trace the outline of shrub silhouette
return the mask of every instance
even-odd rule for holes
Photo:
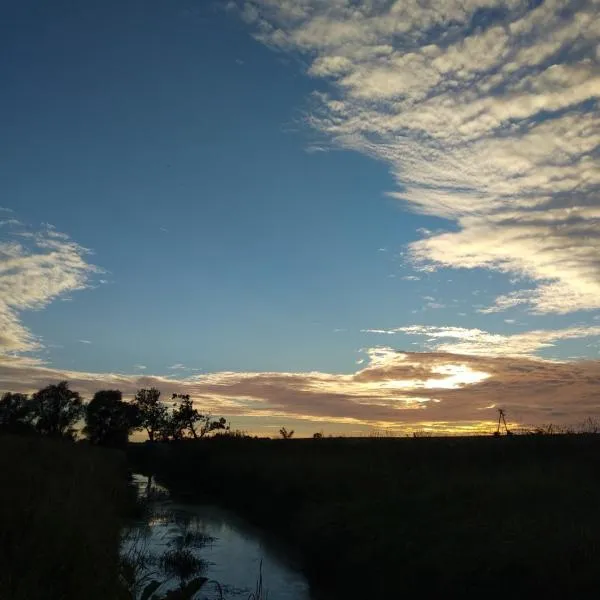
[[[284,427],[282,427],[279,431],[280,434],[283,439],[291,439],[295,433],[293,429],[289,431]]]

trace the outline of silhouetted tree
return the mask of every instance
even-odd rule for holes
[[[224,417],[217,419],[213,419],[212,415],[200,415],[200,424],[199,437],[203,437],[209,433],[219,430],[230,431],[230,426],[227,421]]]
[[[9,433],[27,433],[33,431],[31,420],[32,419],[31,402],[26,394],[7,392],[0,399],[0,432]]]
[[[284,427],[282,427],[279,432],[282,438],[285,439],[291,439],[295,433],[293,429],[289,431]]]
[[[188,394],[173,394],[172,398],[173,400],[180,399],[181,401],[179,405],[173,409],[172,419],[176,428],[178,429],[179,436],[183,438],[186,429],[194,439],[198,439],[198,434],[196,430],[196,424],[201,420],[202,416],[193,406],[193,402]]]
[[[313,434],[313,438],[316,439],[322,439],[323,437],[323,433],[321,432],[317,432]]]
[[[86,408],[86,424],[84,431],[91,443],[104,446],[119,447],[126,445],[130,433],[140,426],[139,409],[135,404],[122,402],[122,393],[117,390],[103,390],[97,392]]]
[[[224,417],[217,419],[213,418],[211,414],[202,414],[193,406],[193,402],[188,394],[173,394],[172,400],[180,399],[181,403],[173,410],[172,416],[173,426],[177,431],[177,440],[185,436],[186,431],[195,439],[201,438],[214,431],[219,430],[229,430],[229,425]]]
[[[147,432],[150,441],[154,441],[157,435],[161,437],[161,432],[164,432],[169,417],[167,408],[160,400],[161,392],[154,387],[149,389],[140,389],[137,393],[133,403],[137,408],[139,412],[139,423]]]
[[[177,418],[174,411],[166,409],[159,427],[155,435],[162,441],[177,440],[184,438],[184,428]]]
[[[63,437],[75,440],[76,435],[74,426],[82,415],[83,409],[82,399],[78,392],[70,390],[67,381],[54,385],[50,385],[40,390],[33,395],[31,400],[32,422],[35,429],[40,434],[52,437]]]

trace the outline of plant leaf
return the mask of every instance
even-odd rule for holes
[[[153,580],[147,585],[145,587],[141,595],[140,600],[149,600],[154,592],[161,586],[160,582]]]
[[[192,600],[193,597],[209,579],[205,577],[199,577],[190,581],[179,589],[168,592],[164,600]]]

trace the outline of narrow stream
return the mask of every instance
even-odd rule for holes
[[[206,544],[189,549],[199,558],[207,563],[200,575],[220,583],[224,600],[247,599],[256,590],[257,580],[262,572],[263,593],[262,600],[311,600],[308,583],[283,549],[279,547],[262,532],[231,512],[210,505],[190,504],[178,504],[169,498],[167,490],[154,484],[148,485],[148,477],[136,474],[132,477],[140,496],[150,498],[150,515],[148,519],[135,524],[124,543],[125,551],[134,543],[143,545],[144,549],[157,556],[172,548],[177,539],[185,532],[210,538]],[[215,584],[206,584],[198,595],[199,600],[222,598]],[[162,590],[176,587],[177,580],[167,580]]]

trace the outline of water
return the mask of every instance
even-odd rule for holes
[[[194,555],[208,563],[200,575],[219,582],[223,590],[224,600],[247,600],[249,595],[255,591],[262,564],[263,600],[311,600],[308,583],[297,567],[282,548],[278,546],[262,532],[231,512],[209,505],[179,504],[171,500],[165,490],[155,485],[149,486],[146,476],[134,475],[134,482],[138,487],[140,495],[145,496],[150,492],[152,515],[148,520],[136,524],[132,531],[133,538],[147,550],[157,556],[172,548],[178,538],[185,532],[204,535],[213,538],[205,545],[190,548]],[[198,595],[200,599],[221,598],[215,584],[207,583]],[[173,588],[178,584],[175,580],[168,580],[162,590]],[[131,546],[132,540],[124,542],[125,549]],[[156,577],[162,581],[166,577]]]

